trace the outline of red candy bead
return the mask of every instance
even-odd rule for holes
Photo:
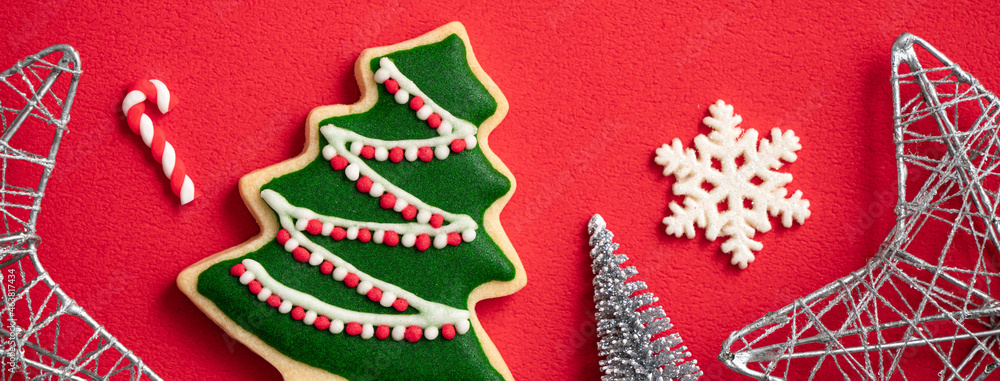
[[[384,83],[385,86],[387,91],[391,94],[395,94],[399,89],[399,85],[397,81],[393,79],[387,79]]]
[[[353,273],[348,273],[345,277],[343,281],[348,287],[353,288],[357,287],[360,282],[359,276]]]
[[[381,300],[383,294],[382,290],[377,287],[373,287],[367,292],[367,296],[371,301],[378,302]]]
[[[424,100],[419,96],[414,96],[410,101],[409,106],[412,110],[416,111],[423,107],[424,105]]]
[[[436,228],[440,228],[443,224],[444,218],[442,215],[438,214],[433,214],[430,219],[429,222],[432,227]]]
[[[284,245],[291,237],[289,232],[284,229],[282,229],[278,231],[277,236],[277,240],[280,245]]]
[[[384,340],[390,336],[391,330],[389,326],[385,325],[381,325],[376,328],[375,332],[375,336],[380,340]]]
[[[250,282],[249,281],[248,285],[250,292],[254,294],[258,294],[262,291],[263,287],[261,283],[256,280],[254,280]]]
[[[393,147],[389,152],[389,159],[394,163],[399,163],[403,160],[404,156],[404,151],[402,148],[398,147]]]
[[[453,233],[448,233],[448,244],[452,246],[456,246],[460,244],[462,241],[461,235],[460,234],[456,232],[451,232]]]
[[[366,228],[363,228],[359,230],[358,236],[358,240],[361,242],[366,243],[370,241],[372,237],[370,230]]]
[[[313,219],[308,222],[306,229],[310,234],[317,235],[321,234],[323,225],[319,220]]]
[[[455,153],[459,153],[463,151],[467,147],[466,142],[462,139],[456,139],[452,141],[451,146],[451,150]]]
[[[416,217],[417,213],[417,209],[416,207],[412,205],[408,205],[408,206],[404,208],[401,212],[402,215],[404,219],[408,221],[413,219]]]
[[[387,192],[381,196],[380,201],[380,206],[384,209],[392,209],[394,206],[397,200],[396,196],[391,193]]]
[[[242,263],[238,263],[232,267],[230,271],[231,275],[236,276],[238,277],[243,275],[246,271],[246,267]]]
[[[411,343],[415,343],[415,342],[419,341],[423,334],[423,328],[416,326],[410,326],[406,328],[404,336],[407,341]]]
[[[320,266],[320,270],[322,274],[327,275],[331,274],[335,267],[332,262],[326,261],[324,261]]]
[[[359,335],[362,333],[363,328],[361,324],[356,322],[351,322],[346,325],[346,326],[345,330],[347,334],[354,336]]]
[[[446,324],[441,327],[440,333],[441,331],[441,336],[448,340],[452,340],[455,337],[456,333],[455,327],[451,324]]]
[[[418,158],[423,161],[426,162],[430,162],[432,159],[434,155],[433,150],[429,147],[420,147],[418,150]]]
[[[349,163],[347,159],[345,157],[341,156],[336,156],[331,159],[331,167],[335,170],[339,171],[344,169]]]
[[[325,330],[329,328],[331,324],[329,319],[325,316],[318,316],[314,322],[313,324],[316,329],[321,330]]]
[[[272,294],[272,295],[268,297],[267,302],[270,306],[275,308],[279,307],[282,302],[280,298],[276,295]]]
[[[394,309],[401,312],[405,311],[408,307],[408,303],[405,299],[401,298],[397,298],[393,303],[392,305]]]
[[[296,261],[303,262],[303,263],[308,262],[311,255],[307,250],[301,247],[298,247],[292,251],[293,257]]]
[[[361,156],[367,159],[372,159],[375,155],[375,148],[372,146],[364,146],[361,150]]]
[[[383,239],[384,244],[391,247],[396,246],[399,242],[399,238],[397,233],[393,231],[385,231]]]
[[[373,182],[369,177],[365,176],[361,176],[356,183],[356,187],[358,191],[364,193],[368,193],[371,189]]]
[[[437,128],[441,125],[442,119],[440,115],[436,113],[433,113],[428,117],[427,122],[429,126],[436,129]]]
[[[331,232],[330,237],[337,241],[339,241],[345,238],[346,238],[346,230],[341,227],[334,227],[332,231]]]
[[[420,234],[416,239],[415,246],[419,251],[424,251],[429,248],[431,244],[431,240],[428,234],[424,234]]]
[[[305,311],[302,307],[298,306],[295,306],[291,312],[291,317],[295,320],[302,320],[305,316]]]

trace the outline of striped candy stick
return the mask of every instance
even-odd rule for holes
[[[176,99],[172,97],[166,86],[160,80],[151,80],[139,80],[132,85],[124,99],[122,109],[127,117],[127,124],[133,132],[141,136],[144,143],[151,148],[155,160],[162,165],[164,173],[170,180],[171,189],[180,199],[182,205],[192,201],[197,195],[192,181],[186,172],[186,168],[181,160],[177,158],[175,150],[167,140],[165,132],[160,128],[154,127],[152,121],[145,113],[145,100],[156,104],[160,112],[166,114],[176,103]]]

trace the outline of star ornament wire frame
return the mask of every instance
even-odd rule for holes
[[[39,261],[37,249],[41,241],[35,227],[46,185],[54,167],[57,150],[68,123],[72,104],[81,72],[79,54],[69,45],[54,45],[26,58],[0,74],[0,183],[0,214],[3,224],[0,233],[0,292],[3,298],[0,310],[0,379],[9,380],[161,380],[136,357],[91,317],[52,280]]]
[[[997,300],[1000,274],[997,207],[1000,196],[1000,140],[997,133],[1000,102],[975,79],[926,42],[910,34],[902,34],[892,48],[892,80],[898,185],[897,219],[893,230],[866,266],[736,331],[724,342],[719,359],[736,372],[760,379],[776,380],[793,378],[886,380],[935,378],[943,380],[985,380],[1000,364],[998,340],[1000,333],[1000,304]]]

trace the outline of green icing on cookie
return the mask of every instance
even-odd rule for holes
[[[402,313],[375,303],[310,265],[297,262],[274,239],[269,244],[242,257],[216,263],[198,277],[198,292],[214,302],[229,318],[283,354],[307,364],[353,380],[422,379],[502,379],[499,373],[491,366],[473,330],[448,341],[441,338],[413,343],[329,333],[297,321],[258,300],[228,270],[246,257],[261,263],[270,275],[287,286],[309,294],[329,304],[354,311],[387,314],[415,313],[412,308]],[[484,230],[484,211],[510,190],[510,181],[493,167],[478,146],[441,160],[394,163],[366,160],[367,164],[384,178],[423,201],[451,213],[469,215],[479,226],[475,241],[422,252],[412,248],[346,240],[337,242],[318,235],[311,240],[373,277],[392,283],[426,300],[465,310],[471,290],[492,280],[509,281],[515,277],[515,267]],[[386,55],[428,96],[452,114],[479,126],[496,111],[497,103],[468,67],[465,45],[459,36],[451,35],[439,42]],[[364,221],[395,223],[407,222],[396,212],[379,208],[378,199],[358,192],[342,171],[334,171],[321,155],[304,169],[278,177],[261,187],[278,192],[294,206],[308,208],[320,214]],[[319,125],[332,124],[368,137],[386,140],[423,139],[438,136],[405,105],[397,104],[383,86],[378,86],[378,101],[372,109],[363,113],[329,118]],[[371,61],[372,71],[378,70],[380,56]],[[320,134],[320,148],[328,143]]]

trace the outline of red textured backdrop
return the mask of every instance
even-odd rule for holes
[[[303,145],[303,121],[313,106],[355,102],[359,95],[351,67],[362,49],[411,39],[455,19],[466,24],[478,61],[510,100],[510,113],[491,137],[491,147],[516,176],[518,188],[500,217],[527,270],[528,284],[519,294],[478,304],[479,317],[518,380],[596,379],[599,374],[585,226],[591,214],[601,212],[629,256],[707,374],[723,379],[736,378],[715,357],[728,333],[863,265],[874,253],[892,224],[896,174],[893,161],[889,45],[905,30],[928,40],[989,88],[1000,89],[1000,14],[975,1],[864,1],[850,6],[811,1],[775,1],[757,6],[738,1],[713,1],[671,5],[629,1],[601,2],[570,0],[532,4],[459,1],[438,5],[420,2],[327,5],[311,1],[166,1],[140,6],[125,2],[13,1],[0,9],[0,67],[54,43],[69,43],[80,51],[84,74],[39,221],[42,260],[67,292],[165,379],[278,379],[280,375],[263,360],[226,336],[175,287],[175,275],[189,264],[250,238],[259,230],[237,194],[236,181],[246,173],[296,155]],[[748,270],[738,271],[701,231],[694,240],[673,238],[662,231],[672,182],[652,162],[654,148],[677,137],[688,147],[695,135],[709,131],[700,122],[717,98],[733,104],[749,129],[792,128],[802,141],[798,162],[785,167],[811,204],[812,216],[804,225],[757,235],[765,248]],[[139,78],[159,78],[169,85],[180,103],[170,115],[156,121],[167,130],[203,196],[180,208],[145,146],[126,127],[119,107],[128,84]]]

